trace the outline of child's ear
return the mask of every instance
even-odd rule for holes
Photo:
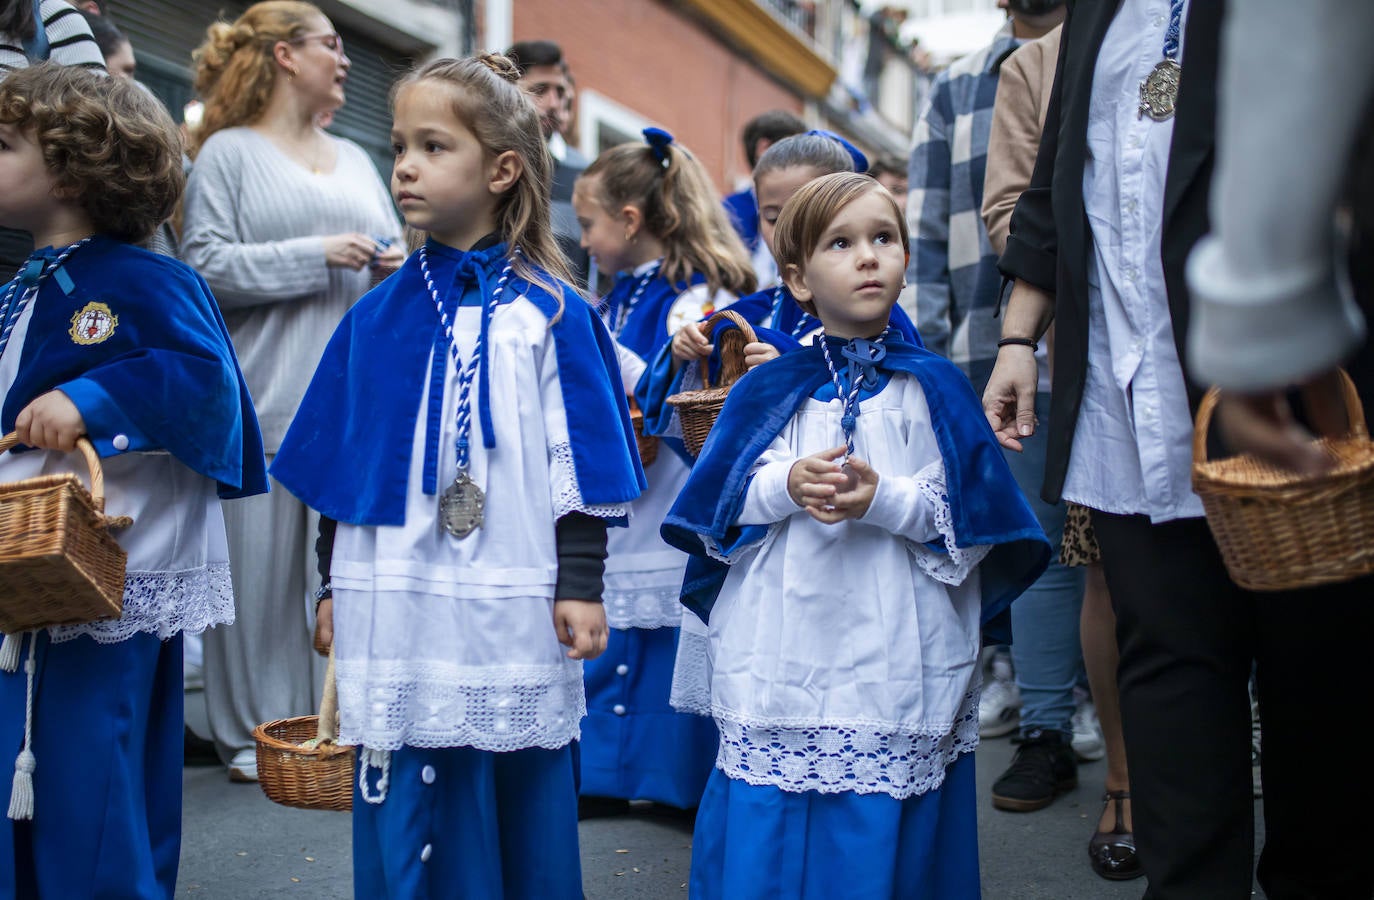
[[[783,282],[791,293],[794,299],[800,304],[809,303],[812,293],[806,285],[804,273],[796,263],[787,263],[782,274]]]
[[[621,208],[619,215],[625,227],[625,241],[632,241],[643,227],[644,219],[642,211],[639,207],[628,204]]]
[[[493,161],[490,171],[488,186],[489,191],[495,195],[500,195],[511,189],[519,180],[523,173],[523,162],[517,152],[513,150],[507,150],[498,155]]]

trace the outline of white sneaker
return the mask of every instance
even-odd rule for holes
[[[993,658],[990,673],[983,685],[979,702],[979,737],[997,737],[1011,733],[1019,727],[1019,717],[1021,701],[1019,690],[1014,681],[1010,660],[1001,654]]]
[[[258,773],[256,753],[256,748],[237,751],[228,766],[228,776],[230,781],[242,783],[253,783],[258,781]]]
[[[1071,719],[1072,735],[1072,748],[1081,761],[1094,761],[1102,759],[1105,755],[1105,741],[1093,702],[1085,694],[1080,696],[1074,713]]]

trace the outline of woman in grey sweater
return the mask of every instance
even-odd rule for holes
[[[193,140],[194,159],[185,203],[183,257],[206,278],[221,306],[258,412],[268,458],[272,459],[329,339],[346,310],[368,289],[372,275],[390,271],[402,262],[399,224],[388,191],[361,147],[326,133],[317,123],[342,105],[349,61],[330,21],[314,5],[297,2],[255,3],[234,24],[215,23],[194,55],[197,89],[205,104],[205,117]],[[311,651],[315,516],[275,482],[270,494],[225,508],[236,601],[237,623],[207,633],[204,650],[205,692],[211,735],[234,780],[256,780],[253,729],[260,722],[313,712],[320,666]],[[395,241],[385,249],[375,238]]]

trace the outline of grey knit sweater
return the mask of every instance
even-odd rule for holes
[[[274,454],[298,406],[326,344],[346,310],[370,287],[370,272],[326,267],[323,236],[348,232],[399,239],[401,231],[389,193],[366,154],[354,143],[336,137],[337,163],[333,173],[315,175],[279,151],[266,137],[242,126],[217,132],[204,144],[191,170],[185,204],[182,258],[206,278],[221,307],[254,401],[267,451]]]

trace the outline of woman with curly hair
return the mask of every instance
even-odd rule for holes
[[[220,303],[259,413],[269,460],[275,453],[328,340],[344,314],[368,288],[373,274],[389,271],[403,261],[399,243],[400,227],[387,189],[364,151],[354,143],[327,134],[317,123],[342,105],[350,62],[333,24],[313,5],[300,2],[260,2],[232,23],[213,23],[195,54],[195,85],[204,105],[204,119],[192,139],[193,163],[185,206],[182,256],[206,278]],[[256,780],[253,729],[258,723],[314,710],[319,666],[311,661],[314,516],[283,488],[226,512],[237,612],[236,625],[208,636],[204,646],[205,692],[211,735],[232,780]]]

